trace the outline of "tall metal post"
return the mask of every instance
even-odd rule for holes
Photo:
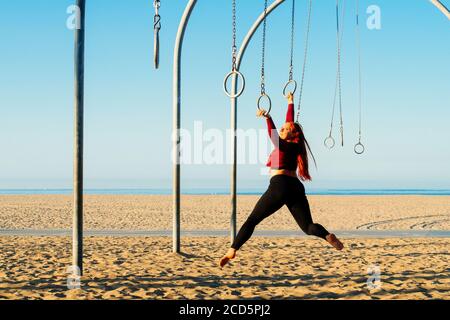
[[[173,206],[173,253],[180,253],[180,196],[181,192],[180,183],[180,135],[181,119],[180,115],[181,109],[181,66],[182,46],[186,27],[193,9],[196,4],[197,0],[189,0],[180,22],[176,39],[174,51],[173,78],[173,131],[172,135],[173,143]]]
[[[233,161],[231,173],[231,203],[232,207],[230,223],[230,231],[231,244],[234,240],[237,232],[237,138],[236,134],[237,130],[237,97],[233,98],[230,98],[231,104],[231,114],[232,150],[232,157]],[[239,50],[236,62],[238,71],[240,68],[241,62],[250,41],[260,25],[264,20],[264,11],[257,19],[246,35]],[[286,0],[276,0],[267,8],[267,15],[268,15]],[[231,95],[234,96],[237,91],[237,76],[233,74],[232,79]]]
[[[84,60],[85,38],[85,0],[77,0],[77,5],[79,9],[79,28],[77,27],[75,31],[75,50],[74,55],[75,77],[75,96],[74,119],[74,161],[73,184],[74,201],[73,204],[73,232],[72,236],[73,240],[73,266],[77,266],[81,276],[83,273],[83,143],[84,97]]]
[[[237,78],[234,74],[232,77],[231,95],[235,98],[230,98],[231,104],[231,136],[232,144],[231,148],[232,156],[231,181],[230,187],[231,195],[231,206],[232,206],[230,222],[230,242],[232,245],[237,234],[237,97],[235,97],[237,90]],[[239,71],[240,61],[237,57],[236,64]]]

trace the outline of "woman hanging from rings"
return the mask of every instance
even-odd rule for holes
[[[311,180],[308,157],[311,152],[301,126],[294,119],[294,113],[293,94],[288,93],[288,106],[286,122],[282,127],[279,134],[271,117],[265,110],[257,110],[257,116],[266,118],[269,136],[275,147],[269,158],[267,165],[271,168],[271,177],[268,189],[259,200],[248,218],[241,228],[229,250],[220,260],[221,268],[230,260],[235,258],[237,252],[251,236],[256,226],[265,219],[286,205],[301,229],[308,235],[319,237],[325,240],[338,250],[343,250],[343,245],[335,235],[329,232],[321,225],[313,222],[308,201],[302,181]]]

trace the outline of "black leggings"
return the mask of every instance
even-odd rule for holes
[[[300,228],[308,235],[313,235],[325,239],[329,233],[322,225],[313,223],[309,205],[302,182],[297,178],[284,175],[276,175],[271,178],[269,188],[262,196],[257,203],[251,214],[241,228],[234,241],[231,247],[239,251],[242,246],[251,236],[256,226],[262,221],[280,209],[283,205],[287,206]]]

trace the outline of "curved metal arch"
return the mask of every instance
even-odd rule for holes
[[[236,134],[237,126],[237,97],[230,99],[231,107],[231,114],[232,150],[232,157],[233,161],[231,173],[231,184],[230,188],[231,196],[231,204],[232,206],[230,222],[230,239],[232,244],[237,233],[237,156],[237,138]],[[263,21],[265,15],[263,11],[248,32],[242,43],[238,53],[236,61],[238,71],[247,48],[253,36]],[[275,0],[267,9],[267,16],[271,14],[278,6],[282,4],[286,0]],[[237,90],[237,76],[232,76],[232,96],[234,96]]]
[[[242,43],[240,48],[238,52],[236,63],[237,65],[237,69],[241,68],[240,67],[241,62],[245,53],[249,43],[262,22],[264,21],[264,12],[262,12],[248,32]],[[269,16],[278,6],[282,4],[286,0],[275,0],[267,9],[267,16]]]
[[[437,0],[430,0],[430,2],[434,5],[450,20],[450,11],[441,1]]]
[[[180,248],[181,244],[180,237],[180,211],[181,197],[180,178],[181,174],[180,161],[180,140],[181,116],[180,118],[181,108],[181,62],[182,46],[185,33],[191,14],[198,0],[189,0],[180,22],[176,38],[174,50],[173,79],[173,130],[172,134],[173,144],[173,187],[173,253],[180,253]]]
[[[180,209],[181,197],[180,178],[181,174],[180,161],[180,135],[181,121],[180,117],[181,109],[181,55],[184,36],[189,19],[198,0],[189,0],[180,22],[175,43],[174,55],[173,76],[173,150],[174,154],[173,163],[173,253],[180,253]],[[233,241],[236,233],[236,165],[237,161],[236,150],[237,152],[236,129],[237,122],[236,113],[236,98],[231,98],[232,104],[232,115],[233,149],[232,192],[232,200],[231,237]],[[248,45],[254,34],[264,19],[264,13],[262,13],[250,29],[243,41],[236,62],[238,70],[244,54]],[[286,0],[276,0],[267,8],[267,16],[281,4]],[[237,88],[236,76],[232,76],[232,95],[235,95]]]

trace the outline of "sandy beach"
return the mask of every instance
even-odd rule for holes
[[[332,230],[450,230],[450,196],[308,196],[314,220]],[[85,201],[85,228],[93,230],[111,229],[116,230],[170,230],[172,226],[172,196],[144,195],[140,196],[124,195],[87,195]],[[0,196],[0,229],[70,229],[72,221],[72,200],[71,196],[53,195],[24,195],[20,196]],[[184,195],[182,199],[182,211],[181,224],[183,230],[228,230],[231,207],[229,196]],[[295,230],[299,228],[285,206],[278,212],[258,225],[258,230]],[[259,197],[246,195],[238,197],[238,225],[242,224],[250,213]]]
[[[171,237],[85,237],[84,263],[85,269],[80,289],[68,290],[67,285],[67,269],[71,263],[71,237],[38,237],[0,236],[0,299],[450,299],[450,238],[344,238],[345,249],[339,253],[321,239],[293,237],[285,238],[253,237],[240,251],[237,259],[223,269],[218,268],[217,262],[229,245],[227,237],[182,237],[182,255],[173,255]],[[339,234],[339,230],[450,230],[450,197],[413,196],[309,196],[314,219]],[[171,196],[123,196],[86,196],[85,226],[86,230],[171,230]],[[71,229],[71,197],[58,195],[38,196],[0,196],[0,229],[24,230]],[[183,196],[182,225],[183,230],[227,230],[229,221],[229,198],[225,196]],[[283,209],[259,225],[258,230],[294,230],[298,228],[287,209]],[[258,196],[240,196],[238,225],[242,223],[257,200]],[[372,279],[381,281],[367,283]]]
[[[327,246],[323,241],[314,239],[275,239],[253,238],[231,264],[223,269],[217,268],[217,261],[227,244],[226,238],[184,238],[183,255],[171,254],[171,242],[169,238],[87,238],[85,252],[85,272],[80,289],[68,290],[66,270],[70,262],[70,238],[31,238],[1,237],[0,241],[2,249],[0,253],[0,299],[319,299],[448,299],[450,290],[449,239],[370,239],[346,240],[347,249],[340,253]],[[370,278],[368,269],[372,264],[380,267],[380,286],[370,291],[366,281]]]

